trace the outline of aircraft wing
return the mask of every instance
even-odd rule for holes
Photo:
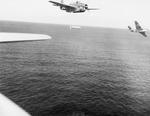
[[[0,92],[0,116],[31,116],[31,115],[27,113],[27,112],[12,101],[8,98],[2,94]]]
[[[50,2],[57,6],[63,7],[74,10],[76,9],[76,7],[69,5],[68,5],[61,3],[53,1],[48,1]]]
[[[48,35],[43,34],[39,34],[25,33],[14,33],[4,32],[0,32],[0,43],[17,42],[32,41],[34,41],[47,40],[52,38]]]
[[[146,31],[140,31],[139,33],[143,35],[145,37],[147,37],[146,33],[144,32]]]
[[[135,26],[138,31],[141,30],[143,30],[139,23],[136,21],[135,22]]]

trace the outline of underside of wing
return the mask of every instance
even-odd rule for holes
[[[52,1],[48,1],[50,2],[57,6],[62,6],[63,4],[58,2]]]
[[[68,9],[75,10],[76,8],[76,7],[69,5],[68,5],[61,3],[52,1],[48,1],[50,2],[57,6],[64,7]]]

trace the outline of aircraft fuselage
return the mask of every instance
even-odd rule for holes
[[[86,8],[86,4],[78,2],[75,3],[71,4],[68,5],[75,7],[77,9],[73,10],[65,9],[67,12],[71,12],[76,13],[85,12],[86,10],[85,6]]]

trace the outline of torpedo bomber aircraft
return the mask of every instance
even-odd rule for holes
[[[62,0],[61,0],[60,4],[59,2],[51,1],[48,2],[53,3],[54,6],[59,6],[61,10],[65,10],[66,12],[73,13],[82,13],[86,11],[87,10],[99,10],[96,8],[88,8],[88,5],[84,3],[82,3],[79,1],[77,1],[68,5],[63,3],[65,2]]]
[[[131,32],[137,32],[141,34],[145,37],[147,37],[146,32],[146,30],[142,28],[138,22],[136,21],[135,20],[135,25],[136,29],[134,31],[129,25],[128,28]]]

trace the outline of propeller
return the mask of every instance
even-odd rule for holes
[[[89,8],[86,10],[100,10],[97,8]]]
[[[100,10],[97,8],[88,8],[88,6],[89,5],[85,4],[85,9],[88,10]]]

